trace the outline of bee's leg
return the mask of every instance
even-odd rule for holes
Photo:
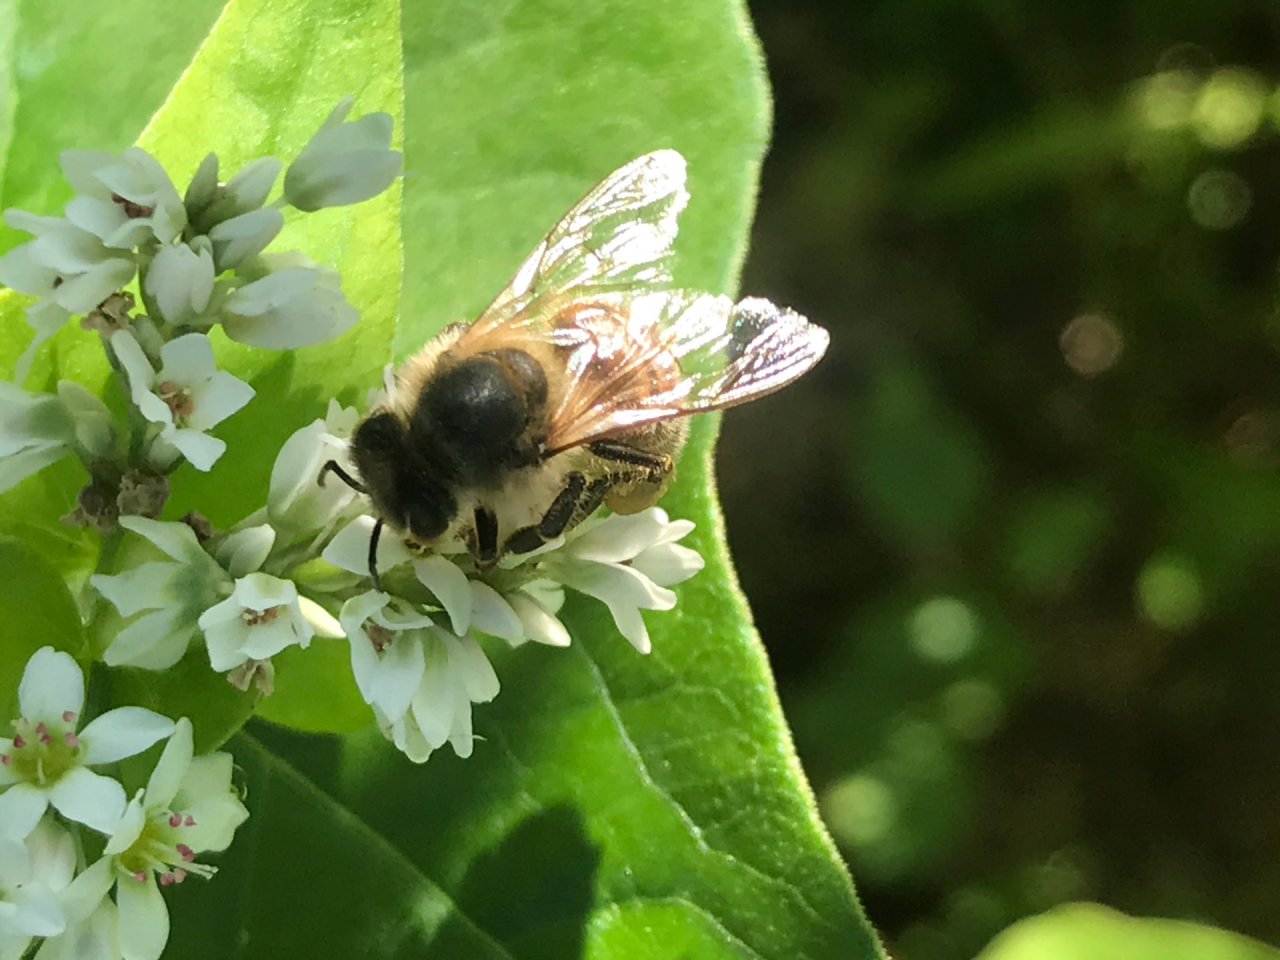
[[[575,471],[566,476],[566,484],[549,507],[538,524],[521,528],[512,533],[504,542],[503,553],[521,554],[530,552],[561,535],[576,518],[581,518],[595,509],[603,500],[615,481],[611,477],[594,481],[588,484],[583,474]]]
[[[629,480],[644,478],[652,482],[659,482],[667,477],[674,468],[674,460],[670,455],[654,453],[622,442],[611,440],[599,440],[588,444],[588,448],[593,454],[601,459],[625,465],[633,469],[627,472]]]
[[[472,545],[472,552],[478,566],[482,569],[488,569],[495,564],[499,556],[498,523],[496,515],[489,507],[477,506],[474,512],[474,521],[475,539]]]
[[[384,523],[380,516],[376,521],[371,535],[368,552],[368,561],[370,576],[375,590],[382,592],[383,588],[377,568],[377,549]]]
[[[324,486],[327,474],[331,472],[335,474],[352,489],[363,494],[367,493],[367,488],[361,483],[353,478],[334,460],[329,460],[323,466],[317,479],[319,485]]]

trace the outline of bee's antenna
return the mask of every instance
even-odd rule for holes
[[[377,518],[371,536],[368,555],[369,571],[375,590],[384,593],[377,567],[377,548],[384,523],[382,518]]]
[[[320,486],[324,486],[326,475],[331,472],[335,474],[348,486],[359,493],[367,494],[367,488],[348,474],[335,460],[329,460],[323,466],[318,477],[317,481]]]

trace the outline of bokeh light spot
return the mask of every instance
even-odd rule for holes
[[[1203,173],[1193,181],[1188,191],[1188,207],[1193,221],[1204,228],[1214,230],[1227,230],[1241,223],[1247,215],[1252,204],[1252,192],[1243,177],[1231,171],[1215,169]]]
[[[980,626],[977,616],[967,604],[955,597],[936,597],[922,603],[911,616],[910,633],[912,647],[921,658],[940,663],[954,663],[966,656],[976,644]]]
[[[1270,91],[1262,79],[1250,71],[1237,68],[1216,71],[1203,86],[1196,100],[1192,119],[1196,133],[1202,143],[1211,148],[1230,149],[1238,147],[1257,132],[1263,120]]]
[[[1148,621],[1164,629],[1179,632],[1193,628],[1202,616],[1204,601],[1200,578],[1187,558],[1170,554],[1165,554],[1151,558],[1142,569],[1138,577],[1136,588],[1139,610]]]
[[[1153,130],[1168,130],[1177,128],[1189,122],[1197,102],[1198,81],[1192,73],[1179,70],[1168,70],[1156,74],[1141,82],[1136,91],[1136,107],[1140,123]]]
[[[882,840],[891,832],[898,819],[898,800],[892,788],[881,779],[867,774],[854,774],[838,781],[825,792],[820,804],[825,819],[836,838],[849,845],[859,846],[872,844]]]
[[[1119,360],[1124,348],[1124,337],[1119,328],[1107,317],[1098,313],[1084,313],[1071,320],[1063,329],[1059,337],[1059,344],[1065,363],[1076,373],[1085,377],[1094,377],[1111,370]]]
[[[941,694],[942,724],[951,732],[961,738],[969,740],[981,740],[990,736],[999,728],[1005,713],[1003,697],[998,689],[988,681],[978,678],[966,678],[952,684]]]

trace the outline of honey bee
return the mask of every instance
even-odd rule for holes
[[[447,327],[397,371],[391,397],[359,424],[349,445],[356,478],[331,461],[324,467],[369,497],[377,518],[369,548],[370,574],[377,585],[376,549],[383,525],[424,547],[461,539],[481,570],[493,566],[503,555],[527,553],[562,535],[603,505],[618,513],[635,513],[657,502],[671,482],[693,413],[731,407],[785,386],[815,365],[828,347],[828,332],[787,309],[755,297],[741,300],[672,288],[670,266],[679,215],[688,201],[683,156],[662,149],[629,162],[598,185],[567,213],[524,262],[508,285],[474,323]]]

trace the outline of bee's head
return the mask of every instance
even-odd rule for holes
[[[364,420],[357,428],[351,440],[352,458],[376,510],[387,522],[421,542],[429,543],[444,534],[457,512],[456,501],[447,488],[410,445],[408,434],[401,420],[391,413],[384,410]]]

